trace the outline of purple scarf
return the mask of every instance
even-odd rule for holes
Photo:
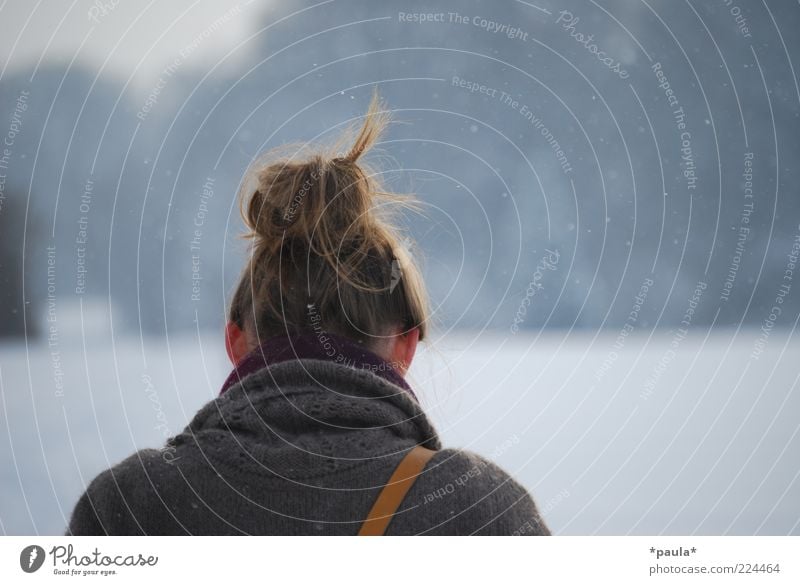
[[[407,391],[414,400],[418,401],[414,393],[401,374],[396,371],[391,364],[376,354],[364,348],[361,344],[338,335],[307,331],[302,333],[289,335],[285,334],[269,338],[239,361],[222,386],[220,395],[244,378],[270,365],[289,360],[313,359],[330,361],[353,367],[366,369]]]

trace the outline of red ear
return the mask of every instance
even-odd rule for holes
[[[399,333],[393,338],[393,342],[390,359],[393,365],[399,372],[403,376],[405,376],[414,357],[419,339],[419,328],[413,328],[403,333]]]
[[[415,327],[406,332],[405,336],[406,338],[406,343],[404,359],[405,370],[403,374],[404,376],[413,361],[419,340],[420,330]]]
[[[248,352],[248,347],[246,335],[234,322],[228,322],[225,329],[225,343],[227,355],[235,366]]]

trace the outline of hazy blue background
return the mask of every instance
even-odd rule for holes
[[[286,142],[327,139],[363,112],[376,85],[396,120],[374,157],[390,189],[418,194],[425,214],[405,218],[436,307],[436,336],[413,370],[414,384],[447,442],[493,456],[528,485],[556,533],[799,533],[800,513],[797,365],[800,288],[792,247],[799,235],[798,160],[800,153],[799,4],[788,2],[611,1],[269,2],[73,2],[8,0],[0,6],[0,491],[0,531],[10,534],[59,532],[85,483],[106,466],[181,429],[197,408],[215,395],[229,368],[220,342],[226,304],[244,259],[235,194],[248,164],[263,150]],[[440,13],[442,22],[406,22],[400,13]],[[585,46],[593,43],[627,74],[620,76]],[[671,106],[653,68],[659,66],[679,103]],[[490,30],[493,25],[518,27],[515,38]],[[458,80],[486,86],[486,93],[468,91]],[[551,270],[540,265],[554,251],[559,258]],[[676,107],[683,107],[685,129],[676,127]]]

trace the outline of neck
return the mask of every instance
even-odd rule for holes
[[[238,362],[221,389],[221,394],[245,377],[268,366],[288,360],[313,359],[328,361],[355,368],[368,370],[377,375],[382,377],[405,390],[416,400],[416,397],[401,373],[382,357],[361,343],[336,334],[312,330],[295,333],[278,335],[267,339]]]

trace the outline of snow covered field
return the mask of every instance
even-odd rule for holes
[[[434,341],[419,357],[409,378],[448,446],[464,447],[494,458],[529,488],[555,534],[800,534],[800,461],[798,367],[800,341],[787,330],[773,330],[759,358],[752,357],[757,330],[695,330],[678,342],[671,331],[629,335],[620,346],[614,332],[600,334],[559,331],[543,334],[461,333]],[[229,368],[220,339],[210,335],[164,339],[114,338],[92,334],[95,343],[61,336],[55,355],[45,342],[0,345],[0,531],[5,534],[61,533],[83,486],[99,472],[140,448],[160,445],[167,435],[179,431],[202,404],[214,397]]]

